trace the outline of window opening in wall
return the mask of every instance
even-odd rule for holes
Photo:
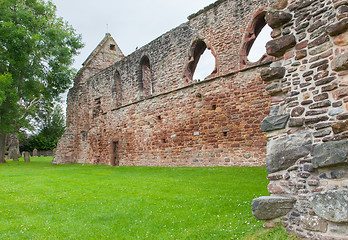
[[[115,103],[115,106],[120,106],[122,102],[122,86],[120,73],[117,70],[114,75],[114,82],[112,86],[112,98]]]
[[[161,116],[160,115],[156,117],[158,118],[156,119],[161,120]]]
[[[110,44],[110,50],[115,50],[116,49],[114,44]]]
[[[199,81],[204,80],[204,79],[212,74],[215,68],[215,58],[212,54],[211,51],[212,50],[206,49],[202,55],[201,55],[195,71],[193,77],[193,79]]]
[[[228,132],[226,131],[224,131],[223,134],[223,136],[227,136]]]
[[[166,139],[162,139],[163,143],[166,143]]]
[[[143,93],[146,96],[152,95],[153,91],[152,87],[151,74],[151,70],[149,58],[146,56],[144,56],[141,62],[141,85]]]
[[[187,80],[195,80],[199,81],[204,80],[204,79],[212,74],[217,72],[216,59],[211,50],[207,46],[205,42],[201,40],[196,40],[198,41],[195,41],[191,49],[190,59],[185,70],[185,76]]]
[[[265,53],[266,55],[266,49],[265,47],[267,42],[273,39],[270,36],[272,29],[266,24],[256,38],[251,47],[248,56],[248,60],[251,62],[257,62]]]
[[[246,65],[246,61],[252,62],[256,62],[262,59],[266,52],[265,46],[268,41],[272,40],[271,33],[272,29],[266,24],[265,17],[266,11],[260,11],[250,24],[247,30],[246,36],[243,45],[241,54],[242,58],[242,63]]]
[[[212,105],[212,110],[216,110],[217,106],[216,105]]]
[[[93,116],[94,118],[99,116],[102,112],[101,105],[101,98],[96,98],[95,101],[93,111]]]

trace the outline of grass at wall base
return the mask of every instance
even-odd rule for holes
[[[70,165],[50,165],[52,157],[32,157],[30,163],[24,163],[22,158],[18,163],[9,160],[7,164],[0,164],[1,187],[0,200],[0,239],[220,239],[244,239],[263,231],[262,226],[263,222],[254,218],[251,213],[251,199],[267,194],[266,168],[229,167],[187,168],[139,167],[114,167],[99,165],[74,164]],[[286,233],[279,230],[281,236],[286,236]]]

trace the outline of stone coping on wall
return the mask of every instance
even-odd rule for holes
[[[195,13],[188,16],[187,19],[190,20],[209,10],[217,6],[226,1],[228,0],[219,0],[207,6]]]

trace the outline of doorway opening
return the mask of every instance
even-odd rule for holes
[[[116,142],[112,142],[112,154],[111,165],[114,166],[119,166],[119,143],[117,140]]]

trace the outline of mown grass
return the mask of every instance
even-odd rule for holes
[[[267,184],[265,168],[232,167],[194,168],[129,167],[96,166],[79,164],[56,166],[50,164],[51,158],[32,158],[30,163],[8,161],[8,163],[0,165],[0,239],[220,239],[243,239],[262,231],[262,222],[254,218],[251,213],[251,201],[256,197],[267,195]]]

